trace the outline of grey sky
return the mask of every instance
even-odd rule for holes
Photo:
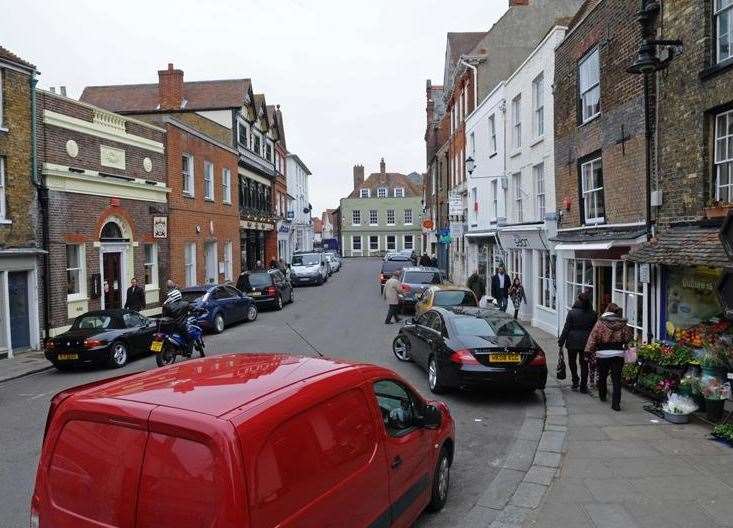
[[[85,85],[157,82],[157,71],[171,62],[184,71],[184,80],[251,77],[255,93],[265,93],[268,104],[280,104],[283,110],[289,150],[298,153],[313,173],[310,190],[315,213],[338,205],[338,199],[351,191],[353,163],[364,163],[367,173],[377,170],[379,158],[384,155],[388,170],[407,172],[424,170],[424,84],[427,77],[441,82],[446,31],[486,31],[507,8],[508,0],[476,0],[453,2],[434,0],[243,0],[179,1],[157,0],[96,1],[0,0],[0,44],[36,65],[41,72],[40,87],[66,85],[70,96],[77,98]]]

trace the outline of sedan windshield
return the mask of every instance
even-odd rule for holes
[[[467,291],[456,290],[452,291],[437,291],[434,296],[434,300],[433,304],[436,306],[477,306],[476,300],[474,294]]]
[[[292,257],[292,266],[309,266],[320,265],[321,261],[320,255],[314,254],[306,254],[302,255],[296,255]]]
[[[119,325],[116,325],[114,320],[111,316],[103,314],[94,314],[92,315],[86,315],[78,317],[73,324],[73,328],[78,329],[102,329],[115,328]]]
[[[249,275],[249,284],[251,288],[263,288],[272,285],[272,281],[270,275],[265,272],[260,273],[253,273]]]
[[[409,284],[441,284],[440,272],[424,271],[409,271],[404,273],[403,282]]]
[[[460,316],[453,319],[458,335],[469,335],[489,337],[497,336],[504,337],[525,337],[529,335],[524,328],[516,321],[512,319],[487,319],[469,316]]]

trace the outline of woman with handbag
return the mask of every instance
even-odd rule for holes
[[[560,353],[562,359],[562,348],[566,347],[568,351],[568,361],[572,378],[572,390],[588,393],[588,359],[585,354],[586,345],[590,334],[596,323],[597,315],[593,310],[589,292],[583,291],[578,296],[572,308],[568,313],[563,329],[558,341]],[[580,376],[578,376],[578,361],[580,365]]]
[[[522,302],[526,303],[527,301],[524,289],[520,277],[515,276],[513,280],[512,284],[509,290],[509,297],[511,298],[514,309],[514,319],[517,319],[520,308]]]

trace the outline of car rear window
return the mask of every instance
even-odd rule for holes
[[[182,300],[186,302],[193,303],[198,301],[205,295],[206,291],[181,291]]]
[[[147,432],[125,426],[80,420],[74,420],[66,423],[55,445],[48,472],[48,485],[51,502],[56,508],[82,518],[86,518],[101,526],[135,526],[135,500],[137,493],[137,482],[145,448]]]
[[[399,261],[391,260],[383,262],[381,270],[382,274],[392,273],[392,272],[401,270],[408,265],[408,261]]]
[[[118,318],[105,314],[88,314],[77,318],[73,324],[74,329],[99,329],[122,328],[122,324]]]
[[[321,254],[304,254],[302,255],[294,255],[292,258],[292,266],[305,266],[320,265],[321,261]]]
[[[512,319],[496,318],[498,319],[488,319],[479,317],[467,316],[459,316],[454,319],[454,324],[456,328],[458,335],[470,335],[490,337],[496,336],[507,337],[524,337],[528,336],[527,331],[516,321]]]
[[[402,282],[409,284],[441,284],[441,277],[439,272],[425,271],[407,271],[404,275]]]
[[[269,286],[272,284],[272,280],[268,272],[259,272],[257,273],[252,273],[248,275],[249,280],[249,284],[251,288],[261,288]]]
[[[458,290],[452,291],[435,291],[433,305],[438,306],[477,306],[476,300],[474,294],[470,292]]]

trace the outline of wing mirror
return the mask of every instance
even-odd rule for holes
[[[442,423],[442,414],[439,409],[435,406],[431,404],[426,404],[423,410],[421,421],[420,425],[425,428],[434,429],[439,428]]]

